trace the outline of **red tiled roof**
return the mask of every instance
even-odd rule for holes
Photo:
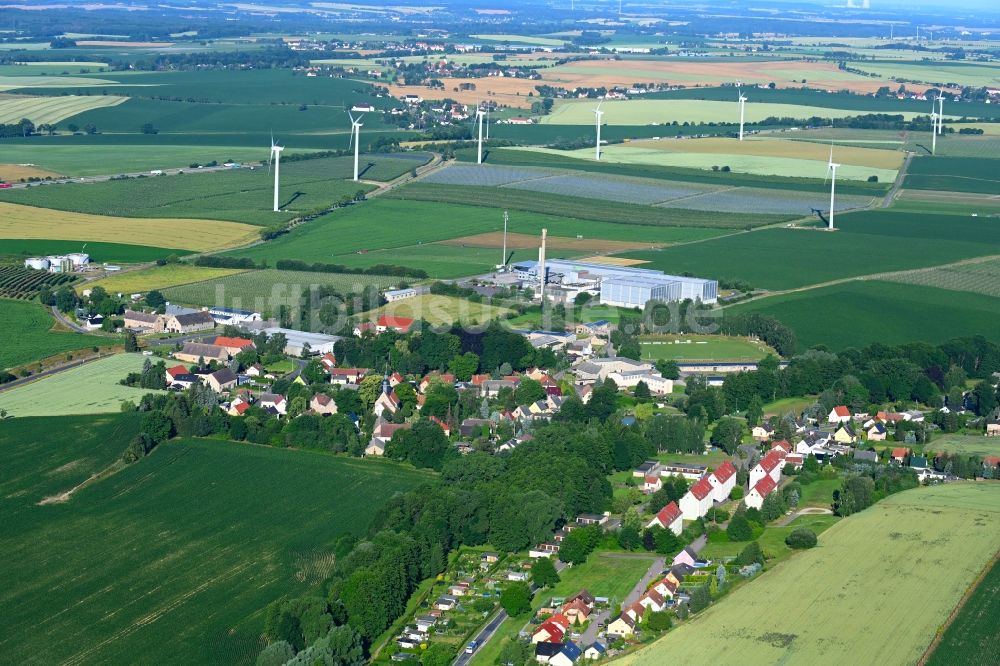
[[[414,319],[410,318],[391,315],[381,315],[377,321],[377,326],[399,330],[404,332],[408,331],[414,322]]]
[[[712,486],[706,477],[702,477],[690,489],[690,491],[699,501],[710,495],[712,491]]]
[[[535,631],[533,635],[538,635],[544,631],[548,633],[548,637],[545,642],[561,643],[565,630],[550,619],[540,625]]]
[[[761,497],[765,497],[771,493],[777,487],[777,483],[769,476],[763,476],[754,487],[754,491],[755,489]]]
[[[237,348],[241,349],[248,346],[254,346],[254,342],[249,339],[237,337],[217,336],[215,339],[214,344],[218,346]]]
[[[758,464],[761,466],[764,471],[769,473],[779,465],[783,458],[776,450],[771,450],[762,458]]]
[[[671,501],[656,514],[656,519],[665,527],[673,523],[677,518],[681,516],[681,512],[676,502]]]
[[[771,447],[772,451],[774,449],[781,448],[788,452],[792,450],[791,444],[786,440],[779,440],[772,442]]]
[[[241,415],[250,407],[250,404],[246,402],[240,402],[233,406],[237,413]]]
[[[428,416],[429,420],[441,427],[446,432],[450,431],[449,426],[438,417],[434,415]]]
[[[736,474],[736,470],[730,461],[727,460],[714,471],[713,473],[717,481],[724,483],[731,477]]]
[[[555,613],[550,617],[548,621],[556,624],[566,630],[571,624],[569,620],[564,614],[560,613]]]
[[[188,370],[185,366],[181,365],[177,365],[166,370],[166,372],[173,378],[183,374],[188,374]]]
[[[984,461],[987,465],[994,466],[1000,465],[1000,456],[985,456]]]
[[[328,368],[333,368],[336,364],[336,359],[333,353],[328,352],[321,357],[320,360],[323,365]]]
[[[847,417],[851,415],[850,411],[847,406],[841,405],[837,405],[839,406],[835,406],[833,410],[836,415],[840,417]]]
[[[909,453],[909,449],[904,447],[897,447],[892,450],[892,458],[901,458],[906,457]]]

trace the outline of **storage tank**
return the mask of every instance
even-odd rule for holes
[[[89,255],[85,253],[72,253],[65,255],[72,263],[74,267],[80,267],[84,266],[88,264],[90,260]]]
[[[24,261],[25,268],[40,270],[48,270],[50,265],[48,258],[34,257],[36,258],[29,258]]]

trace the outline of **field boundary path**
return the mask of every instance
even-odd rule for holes
[[[116,354],[117,352],[109,354],[99,354],[95,356],[83,359],[73,361],[60,365],[52,367],[25,377],[19,378],[7,383],[0,385],[0,393],[17,388],[52,375],[84,365],[95,361],[107,358]]]
[[[778,527],[784,527],[788,525],[800,516],[809,515],[834,515],[832,510],[821,507],[806,507],[782,518],[776,525]]]
[[[882,208],[888,208],[895,199],[903,184],[907,170],[913,157],[914,153],[908,151],[894,181],[893,185],[882,200],[880,206]]]
[[[939,628],[934,638],[921,657],[917,662],[917,666],[924,666],[937,649],[948,629],[958,616],[968,601],[975,593],[979,586],[990,571],[997,563],[1000,558],[1000,552],[998,552],[985,566],[976,578],[969,586],[965,593],[945,621]]]

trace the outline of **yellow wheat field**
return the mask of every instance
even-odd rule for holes
[[[0,238],[71,240],[130,244],[196,251],[216,250],[244,245],[259,238],[259,228],[248,224],[226,221],[184,219],[130,218],[115,217],[60,211],[0,202]]]

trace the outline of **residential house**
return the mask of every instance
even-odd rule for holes
[[[167,385],[173,384],[177,378],[183,375],[189,375],[190,373],[187,367],[183,365],[178,365],[165,370],[165,381]]]
[[[96,315],[83,316],[80,320],[86,330],[93,331],[102,328],[104,321],[104,317],[99,314],[94,314]]]
[[[439,373],[435,372],[424,376],[418,384],[418,389],[421,393],[425,393],[432,383],[437,382],[449,385],[454,385],[456,380],[455,375],[448,373]]]
[[[482,382],[479,387],[481,397],[491,398],[495,398],[503,388],[508,388],[514,391],[519,385],[520,381],[513,377],[513,379],[487,380]]]
[[[805,458],[801,454],[795,453],[791,453],[785,456],[783,462],[785,466],[790,465],[796,470],[801,469],[804,463]]]
[[[855,449],[853,453],[853,459],[861,463],[878,464],[878,456],[876,452],[867,450]]]
[[[246,338],[223,336],[216,336],[212,344],[225,348],[231,356],[235,356],[246,349],[255,349],[255,343],[250,339]]]
[[[454,596],[448,595],[441,595],[434,603],[433,607],[438,610],[445,611],[453,610],[458,605],[458,601]]]
[[[848,422],[847,424],[842,424],[834,433],[833,440],[841,444],[852,444],[857,441],[858,437],[853,427]]]
[[[130,310],[125,310],[124,315],[124,327],[129,330],[134,332],[143,333],[162,332],[164,329],[164,319],[162,315],[153,314]]]
[[[429,629],[437,624],[438,618],[431,615],[425,615],[415,618],[415,624],[418,630],[422,633],[426,633]]]
[[[570,641],[563,644],[560,652],[550,658],[548,662],[549,666],[572,666],[582,656],[582,650],[574,643]]]
[[[180,361],[190,363],[198,363],[215,361],[221,363],[227,363],[230,358],[229,354],[224,348],[215,345],[192,342],[186,342],[180,351],[173,354],[174,358]]]
[[[216,323],[212,316],[206,311],[199,311],[191,313],[166,316],[164,323],[164,330],[168,332],[179,333],[188,333],[206,330],[210,330],[215,328]]]
[[[368,333],[375,333],[376,331],[374,323],[370,322],[359,322],[353,329],[353,335],[356,337],[361,337]]]
[[[242,416],[251,405],[252,404],[242,397],[237,397],[230,402],[228,407],[226,410],[227,414],[231,416]]]
[[[751,431],[752,437],[759,442],[763,442],[768,440],[773,436],[774,428],[768,423],[764,423],[753,427]]]
[[[477,437],[485,433],[487,436],[492,433],[493,423],[490,419],[470,418],[466,418],[460,423],[459,430],[461,437],[466,438],[472,438]]]
[[[777,440],[771,443],[770,450],[778,450],[784,455],[792,453],[794,447],[786,440]]]
[[[581,624],[587,621],[591,611],[590,607],[580,599],[575,599],[562,605],[560,611],[569,619],[571,623],[577,623]]]
[[[652,588],[663,598],[673,598],[680,586],[680,578],[672,572],[656,583]],[[674,566],[680,566],[680,562],[679,564]]]
[[[746,506],[752,508],[760,509],[766,497],[777,488],[777,482],[770,476],[765,475],[754,485],[744,499]]]
[[[884,424],[880,422],[875,422],[867,429],[866,434],[869,441],[885,441],[887,436],[887,430]]]
[[[672,501],[659,511],[647,525],[647,528],[658,526],[664,529],[668,529],[676,535],[680,535],[683,528],[682,513],[676,502]]]
[[[407,334],[414,323],[414,319],[410,318],[391,315],[380,315],[375,324],[376,333],[383,333],[388,331],[392,331],[399,334]]]
[[[249,377],[260,377],[265,375],[265,371],[263,367],[260,363],[255,363],[247,368],[244,372],[245,375]]]
[[[527,582],[529,579],[529,573],[525,571],[508,571],[507,576],[507,581],[518,582]]]
[[[644,477],[643,483],[641,487],[641,490],[646,493],[654,493],[662,488],[662,478],[656,474],[651,474]]]
[[[329,371],[331,384],[341,385],[343,386],[360,384],[363,379],[368,373],[370,369],[364,368],[331,368]]]
[[[378,417],[386,413],[393,415],[397,413],[402,407],[402,402],[394,389],[388,388],[388,382],[384,382],[383,391],[376,400],[372,408],[373,413]]]
[[[988,420],[986,424],[985,435],[989,437],[1000,436],[1000,419],[992,419]]]
[[[897,423],[906,419],[903,414],[893,412],[877,411],[875,419],[883,423]]]
[[[287,401],[284,395],[271,393],[263,393],[258,400],[258,405],[261,409],[268,410],[272,410],[279,415],[285,415],[287,412]]]
[[[230,368],[226,367],[209,374],[202,377],[202,381],[216,393],[227,391],[237,385],[238,379],[236,375]]]
[[[397,431],[411,428],[413,424],[405,423],[401,424],[389,423],[381,419],[377,419],[373,433],[368,445],[365,450],[365,455],[381,456],[384,455],[385,446]]]
[[[595,642],[585,648],[583,654],[584,658],[588,660],[597,660],[603,658],[607,652],[607,648],[603,643]]]
[[[309,407],[314,413],[325,416],[332,415],[337,413],[337,404],[330,396],[323,393],[317,393],[310,399]]]
[[[852,414],[848,407],[843,405],[838,405],[833,408],[827,417],[827,421],[832,424],[838,424],[851,422]]]
[[[697,553],[689,546],[685,546],[672,561],[672,565],[684,564],[693,568],[698,560]]]
[[[781,470],[783,457],[778,450],[773,449],[766,454],[749,472],[749,486],[753,488],[762,477],[769,476],[776,483],[780,480]]]
[[[549,664],[550,660],[561,652],[563,645],[561,642],[539,642],[535,644],[535,661],[540,664]]]
[[[892,449],[891,456],[891,462],[902,465],[906,460],[910,453],[910,450],[906,447],[897,447]]]
[[[640,597],[638,603],[642,605],[648,610],[652,612],[659,612],[663,610],[667,607],[667,600],[654,589],[650,589]]]
[[[686,520],[695,520],[705,515],[713,503],[713,488],[707,478],[702,478],[694,484],[682,498],[679,503],[683,518]]]
[[[560,613],[556,613],[539,625],[532,634],[532,643],[547,642],[561,643],[565,633],[569,630],[570,622],[568,618]]]
[[[731,462],[727,460],[714,471],[707,478],[713,489],[713,502],[722,502],[728,499],[736,483],[736,469]]]
[[[332,369],[336,367],[337,363],[335,355],[332,353],[327,353],[320,357],[319,361],[325,371],[329,373]]]
[[[631,606],[607,626],[606,633],[611,636],[623,637],[633,635],[645,612],[645,608],[637,603]]]
[[[660,472],[661,476],[679,476],[691,481],[696,481],[704,477],[708,470],[707,466],[675,462],[669,462],[664,464],[660,465]]]

